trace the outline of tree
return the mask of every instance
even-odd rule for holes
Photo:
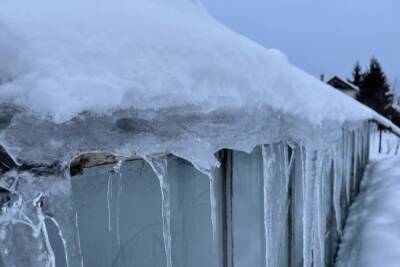
[[[363,75],[362,68],[358,60],[354,66],[352,74],[352,80],[347,80],[356,86],[360,88],[363,80],[364,73]]]
[[[391,94],[390,87],[387,81],[386,75],[385,75],[379,62],[376,58],[371,58],[368,70],[362,76],[362,80],[360,86],[360,93],[358,97],[359,101],[370,107],[379,113],[385,116],[389,117],[389,110],[392,104],[393,100],[393,95]]]

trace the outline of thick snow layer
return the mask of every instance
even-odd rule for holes
[[[364,179],[361,192],[356,201],[351,208],[344,235],[343,242],[340,248],[337,267],[354,267],[399,266],[400,260],[400,228],[399,230],[400,216],[399,196],[400,188],[400,157],[389,157],[382,158],[372,163]]]
[[[293,140],[299,143],[308,141],[317,147],[319,142],[331,145],[341,137],[341,127],[345,122],[358,126],[368,119],[376,119],[388,125],[393,126],[369,109],[291,65],[284,54],[274,49],[267,49],[231,31],[210,17],[199,2],[186,0],[163,1],[159,0],[68,0],[1,0],[0,5],[0,112],[0,143],[17,162],[48,164],[55,162],[66,162],[83,152],[97,151],[129,156],[137,154],[144,156],[154,153],[173,153],[205,167],[215,164],[214,153],[222,148],[250,151],[257,145],[280,140]]]
[[[265,105],[282,112],[296,115],[316,123],[326,120],[342,121],[349,120],[363,120],[372,116],[371,111],[358,104],[290,64],[282,53],[273,49],[266,49],[229,30],[210,17],[198,3],[187,0],[166,1],[156,0],[111,0],[74,0],[68,1],[41,0],[40,3],[27,0],[2,0],[0,4],[0,73],[5,81],[0,88],[0,101],[14,103],[41,115],[49,116],[58,123],[64,122],[84,111],[103,113],[123,108],[156,109],[188,105],[202,106],[206,111],[213,110],[222,106]]]

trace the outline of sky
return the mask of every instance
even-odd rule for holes
[[[384,70],[387,74],[389,83],[400,91],[400,0],[394,0],[240,0],[201,0],[211,15],[233,30],[247,37],[266,47],[279,49],[287,55],[292,63],[319,78],[322,73],[328,78],[334,75],[349,79],[354,65],[357,60],[364,66],[368,65],[370,57],[374,56],[379,59]]]

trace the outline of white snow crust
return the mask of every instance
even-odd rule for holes
[[[274,110],[304,118],[317,124],[324,120],[344,121],[349,120],[364,120],[372,116],[372,112],[290,64],[282,53],[274,49],[267,49],[231,31],[210,17],[199,3],[187,0],[164,1],[90,0],[81,1],[43,0],[38,1],[18,0],[5,0],[0,2],[0,75],[9,81],[0,86],[0,98],[2,102],[12,102],[42,116],[48,116],[58,123],[66,122],[85,110],[103,114],[123,108],[154,109],[190,105],[200,106],[207,111],[217,109],[223,106],[269,106]]]

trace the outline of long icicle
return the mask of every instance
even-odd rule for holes
[[[303,250],[304,266],[308,267],[312,266],[312,241],[313,229],[312,224],[314,215],[313,214],[313,202],[314,182],[316,174],[316,165],[317,155],[315,151],[310,151],[302,150],[303,179],[303,243]]]
[[[81,241],[80,237],[79,226],[78,214],[76,211],[75,216],[75,224],[77,239],[78,249],[81,255],[82,255]],[[81,256],[81,267],[85,266],[84,265],[83,256]]]
[[[290,178],[294,160],[293,153],[289,156],[289,146],[285,143],[280,143],[280,148],[283,153],[283,160],[284,161],[280,160],[279,164],[281,164],[284,171],[283,173],[283,177],[280,177],[280,179],[284,179],[284,184],[283,182],[284,189],[283,193],[284,201],[281,207],[282,211],[281,213],[281,217],[280,221],[283,222],[288,223],[289,213],[290,202],[289,191]],[[281,257],[280,257],[285,238],[285,234],[290,234],[287,232],[288,228],[285,230],[281,230],[279,240],[280,244],[279,247],[278,260],[277,265],[281,267]],[[288,250],[289,256],[290,254]]]
[[[335,214],[336,224],[337,231],[340,237],[342,234],[342,213],[340,201],[341,201],[341,197],[342,179],[341,172],[342,164],[339,157],[340,157],[340,152],[338,152],[334,149],[332,153],[334,154],[332,156],[333,160],[333,174],[334,172],[333,179],[333,187],[334,185],[333,192],[333,202]],[[336,149],[340,149],[339,147]]]
[[[117,193],[116,199],[117,197],[116,203],[117,201],[116,222],[116,226],[117,244],[119,245],[121,244],[120,231],[120,196],[122,192],[122,174],[121,170],[123,162],[122,159],[119,159],[117,163],[113,168],[114,173],[118,174],[117,187]]]
[[[273,253],[272,249],[273,239],[272,234],[273,236],[272,229],[272,198],[271,200],[272,193],[269,186],[273,177],[273,170],[274,156],[272,152],[272,146],[262,145],[263,169],[263,196],[264,218],[264,227],[265,249],[265,263],[267,267],[272,266],[272,261]]]
[[[195,168],[202,173],[206,175],[209,179],[210,199],[211,220],[212,225],[213,245],[213,250],[215,253],[217,246],[216,242],[217,238],[217,205],[216,194],[217,194],[216,190],[214,172],[215,171],[207,169],[200,167],[200,166],[193,163],[192,163]],[[220,167],[219,161],[216,167]]]
[[[149,164],[159,180],[161,190],[162,200],[162,212],[163,228],[163,232],[164,246],[166,254],[167,267],[172,267],[172,248],[171,243],[172,245],[171,234],[171,222],[170,199],[170,189],[167,172],[167,168],[168,164],[167,159],[157,159],[144,157],[144,160]]]
[[[33,206],[36,207],[37,217],[39,222],[38,223],[38,228],[42,235],[44,240],[44,244],[46,248],[48,257],[47,267],[55,267],[55,255],[51,245],[47,230],[47,228],[45,222],[45,216],[43,213],[41,200],[42,202],[42,193],[37,197],[35,198],[33,202]]]
[[[315,207],[317,212],[317,216],[315,216],[315,230],[317,234],[314,247],[315,245],[314,253],[318,255],[314,255],[315,260],[314,261],[315,266],[323,266],[325,263],[325,246],[324,242],[325,238],[324,215],[322,197],[325,179],[326,177],[326,167],[325,154],[321,152],[322,153],[318,153],[317,159],[316,170],[315,184],[314,195]]]
[[[110,173],[108,177],[107,192],[107,199],[108,217],[108,231],[110,232],[112,231],[111,218],[111,194],[112,190],[111,181],[112,178]]]
[[[216,198],[215,179],[211,170],[209,173],[210,192],[210,197],[211,217],[212,226],[213,238],[213,251],[215,252],[216,247],[215,245],[217,233],[217,214],[216,210],[217,210]]]

